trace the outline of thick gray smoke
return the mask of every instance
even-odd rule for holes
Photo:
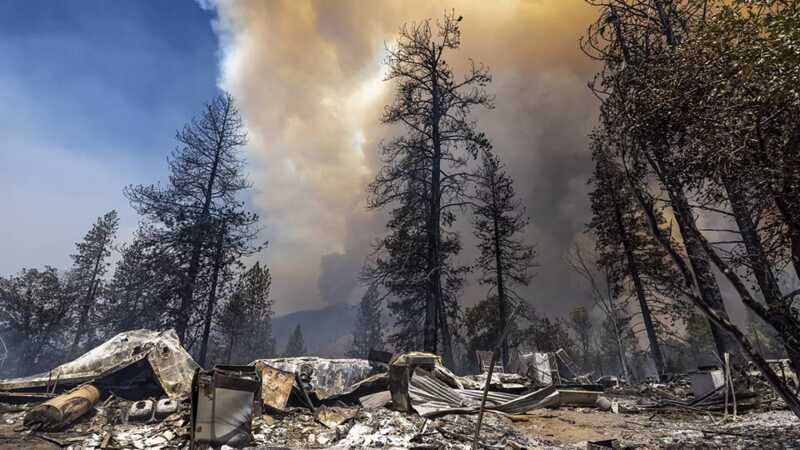
[[[322,306],[327,303],[354,302],[360,293],[356,278],[373,240],[382,233],[383,217],[364,208],[365,188],[379,164],[376,148],[391,131],[379,124],[379,113],[391,93],[389,84],[381,81],[383,49],[403,23],[438,17],[451,8],[464,16],[461,52],[451,62],[458,68],[472,58],[488,65],[493,72],[497,109],[476,115],[479,122],[510,169],[533,222],[527,236],[539,247],[538,275],[526,292],[529,301],[541,312],[562,314],[575,304],[589,302],[579,280],[563,261],[563,256],[588,219],[587,180],[591,166],[585,139],[597,114],[597,105],[585,85],[598,68],[579,51],[578,40],[595,12],[582,1],[423,2],[419,1],[358,2],[298,1],[220,1],[215,4],[220,16],[214,27],[221,38],[220,85],[238,98],[250,133],[251,176],[257,189],[255,204],[266,221],[270,249],[261,257],[272,269],[277,313]],[[472,285],[467,289],[465,303],[471,303],[485,295],[483,288]],[[465,261],[472,259],[471,234],[464,223]]]

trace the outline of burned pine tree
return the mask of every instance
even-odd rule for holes
[[[302,330],[300,324],[298,324],[290,336],[284,351],[281,357],[295,357],[306,356],[308,352],[304,342]]]
[[[47,266],[43,269],[23,269],[19,274],[6,278],[0,276],[0,330],[10,355],[5,363],[5,371],[19,375],[25,375],[44,370],[63,361],[64,346],[62,339],[68,330],[70,313],[74,307],[74,299],[65,287],[66,283],[54,268]]]
[[[144,224],[137,230],[131,242],[123,245],[120,250],[121,256],[114,269],[113,275],[107,286],[108,298],[100,307],[101,322],[104,336],[110,337],[124,331],[142,328],[151,329],[161,329],[173,326],[170,311],[172,300],[178,297],[180,273],[180,265],[170,245],[159,240],[161,234],[153,232],[150,226]]]
[[[356,320],[353,332],[353,341],[352,348],[347,353],[347,355],[355,358],[366,358],[371,349],[382,351],[384,350],[384,343],[383,326],[381,318],[382,308],[382,299],[377,284],[371,284],[363,296],[359,304]]]
[[[108,267],[107,259],[111,254],[111,249],[119,224],[119,219],[116,211],[112,210],[97,220],[81,242],[76,243],[76,253],[72,255],[73,265],[69,274],[69,289],[76,299],[75,304],[75,313],[72,317],[74,328],[71,344],[67,352],[70,356],[77,356],[84,338],[88,338],[92,341],[97,319],[97,304],[98,298],[104,288],[104,277]]]
[[[240,265],[239,260],[244,256],[251,255],[260,251],[266,247],[266,243],[256,246],[249,244],[255,239],[257,231],[253,226],[258,220],[258,216],[244,210],[243,204],[239,202],[230,202],[221,209],[215,218],[214,231],[214,241],[207,258],[210,266],[207,270],[209,279],[207,298],[202,325],[202,333],[200,337],[200,347],[198,361],[201,365],[205,365],[208,352],[216,305],[226,282],[231,282],[233,275],[233,266]],[[253,297],[252,303],[268,301],[269,289],[271,285],[271,276],[265,267],[263,274],[261,266],[257,265],[245,274],[244,285],[239,284],[236,288],[248,288],[247,283],[250,282],[250,291],[244,293]],[[259,286],[266,288],[266,292],[258,293],[253,290]],[[271,315],[271,305],[269,309]]]
[[[425,308],[428,303],[430,286],[427,268],[428,244],[428,208],[430,196],[426,160],[415,153],[407,155],[393,167],[395,182],[390,186],[384,184],[384,189],[391,189],[396,204],[386,226],[388,234],[377,242],[372,261],[364,268],[363,278],[365,282],[382,286],[386,290],[388,298],[387,307],[393,318],[396,331],[387,337],[387,341],[398,351],[410,351],[422,348],[426,316]],[[457,320],[459,310],[456,298],[464,282],[464,275],[468,268],[454,263],[453,259],[461,249],[459,236],[453,232],[443,232],[440,247],[440,263],[444,281],[442,286],[443,312],[440,324],[443,330],[449,330],[449,325]],[[456,218],[452,211],[444,211],[442,222],[450,226]],[[449,338],[449,333],[442,338]]]
[[[661,350],[653,312],[654,304],[670,294],[670,289],[676,280],[669,275],[674,272],[661,246],[651,238],[643,212],[636,203],[625,173],[607,152],[603,133],[597,132],[592,136],[592,146],[595,169],[592,180],[594,189],[590,194],[592,210],[592,219],[589,226],[595,236],[600,265],[605,269],[615,297],[619,297],[630,285],[637,300],[649,346],[650,353],[659,377],[664,373],[664,360]],[[657,228],[663,220],[654,214]]]
[[[173,254],[180,267],[178,298],[171,307],[175,329],[183,343],[197,339],[189,336],[192,316],[202,309],[195,294],[198,289],[198,277],[204,270],[214,266],[213,250],[219,238],[219,230],[226,218],[235,216],[242,222],[254,223],[254,216],[233,215],[228,212],[237,204],[236,195],[250,186],[243,175],[243,163],[240,152],[246,141],[242,120],[231,96],[224,93],[207,104],[201,116],[194,119],[175,135],[180,145],[169,160],[170,174],[168,187],[139,185],[126,187],[125,193],[135,210],[149,222],[150,230],[158,244]],[[206,314],[199,322],[206,323],[210,320]],[[206,295],[212,295],[206,287]]]
[[[666,13],[660,0],[637,0],[630,3],[600,2],[602,17],[589,31],[583,47],[589,53],[605,62],[604,70],[591,86],[602,97],[601,118],[606,136],[621,136],[620,141],[629,140],[632,144],[615,146],[619,150],[623,149],[642,155],[637,159],[649,162],[651,170],[668,197],[693,274],[697,290],[702,299],[723,318],[727,317],[719,286],[712,270],[711,262],[698,236],[697,224],[679,167],[671,157],[671,144],[675,131],[658,121],[665,116],[635,109],[640,107],[649,110],[658,105],[644,104],[638,94],[647,72],[643,70],[648,61],[675,45],[680,38],[672,25],[675,15],[688,19],[699,13],[693,2],[681,3]],[[734,350],[736,345],[715,325],[711,325],[719,355]],[[637,13],[639,6],[650,15],[643,17]]]
[[[482,164],[475,174],[476,187],[473,225],[478,244],[479,254],[476,260],[476,266],[481,274],[479,282],[496,290],[494,297],[498,304],[497,315],[486,320],[497,320],[493,328],[498,339],[506,327],[512,311],[512,305],[524,300],[513,290],[517,286],[527,286],[531,278],[530,270],[534,265],[535,254],[533,246],[525,244],[519,234],[523,233],[529,222],[522,203],[516,196],[512,180],[496,156],[485,152],[482,158]],[[509,346],[507,336],[501,344],[500,358],[505,366],[509,362]]]
[[[491,78],[484,66],[473,64],[462,79],[457,79],[445,57],[460,47],[460,18],[449,12],[433,26],[430,20],[401,27],[396,45],[387,49],[387,80],[395,82],[396,92],[393,102],[385,108],[382,118],[384,124],[398,124],[405,128],[406,134],[387,143],[382,149],[384,165],[370,187],[369,205],[373,208],[390,207],[402,198],[406,182],[423,187],[424,203],[419,203],[426,216],[422,236],[425,240],[424,275],[427,286],[418,301],[425,303],[423,307],[408,305],[424,315],[422,349],[433,353],[440,349],[447,360],[452,354],[449,331],[454,329],[451,319],[453,305],[446,305],[443,281],[445,277],[445,230],[452,221],[448,215],[459,206],[468,174],[464,169],[469,158],[474,158],[490,145],[483,134],[476,131],[474,122],[470,118],[470,110],[475,106],[492,107],[491,99],[483,90]],[[391,295],[396,294],[392,286],[385,286]]]
[[[269,269],[257,262],[247,270],[239,274],[235,287],[223,304],[216,318],[217,327],[223,343],[224,360],[228,363],[248,363],[256,359],[275,356],[275,343],[272,332],[273,301],[270,297],[272,279]]]
[[[590,28],[584,47],[588,53],[604,62],[604,69],[592,87],[603,99],[601,119],[608,134],[620,137],[625,144],[617,148],[625,151],[624,160],[645,162],[653,181],[666,196],[666,202],[673,213],[693,277],[686,279],[686,295],[713,323],[712,331],[720,355],[740,347],[795,413],[800,415],[800,404],[779,379],[746,337],[725,315],[719,284],[712,269],[712,264],[730,281],[743,303],[760,317],[778,329],[790,351],[797,349],[795,322],[788,313],[772,306],[766,308],[754,298],[738,272],[701,230],[695,213],[699,211],[725,211],[717,205],[696,205],[689,199],[703,198],[705,186],[715,183],[715,174],[696,162],[701,148],[711,142],[726,142],[736,147],[737,139],[717,139],[709,128],[695,135],[693,128],[705,107],[710,105],[708,115],[716,123],[740,125],[747,122],[735,116],[743,110],[738,108],[717,107],[721,103],[707,102],[709,92],[725,96],[727,90],[715,84],[711,91],[704,91],[702,78],[692,75],[703,72],[703,68],[692,66],[693,61],[682,57],[703,39],[697,39],[712,22],[724,21],[727,14],[748,20],[761,14],[748,14],[746,2],[736,2],[730,7],[722,2],[710,2],[647,0],[632,0],[620,2],[595,1],[602,11],[600,20]],[[712,53],[718,51],[717,39],[705,49]],[[769,37],[769,33],[754,33],[753,36]],[[708,146],[716,155],[719,145]],[[757,167],[748,173],[759,175]],[[772,7],[783,8],[776,2]],[[659,240],[665,247],[669,242]]]
[[[800,369],[800,325],[791,294],[782,294],[779,280],[785,264],[794,265],[795,279],[798,274],[797,219],[800,176],[800,129],[795,122],[800,109],[796,94],[800,73],[796,67],[800,59],[796,53],[797,37],[785,31],[796,29],[800,22],[796,9],[784,4],[754,5],[744,2],[733,2],[729,5],[720,5],[695,33],[694,39],[682,45],[674,57],[675,63],[685,69],[679,72],[668,70],[665,61],[654,65],[653,73],[671,88],[660,93],[664,107],[676,112],[673,120],[681,120],[684,125],[683,143],[676,155],[687,182],[695,186],[703,203],[711,204],[729,227],[718,227],[711,231],[725,237],[703,241],[716,265],[720,268],[749,308],[763,320],[773,326],[787,343],[786,351],[795,369]],[[751,295],[747,279],[755,281],[764,304]],[[747,68],[732,73],[729,67]],[[690,86],[693,94],[683,95]]]

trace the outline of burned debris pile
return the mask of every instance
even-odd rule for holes
[[[171,398],[179,398],[189,394],[195,370],[199,367],[180,344],[176,334],[173,330],[158,332],[147,330],[135,330],[119,334],[71,362],[59,366],[47,372],[26,377],[4,380],[0,380],[0,392],[13,396],[50,396],[91,381],[100,389],[125,397],[140,395],[144,393],[160,393]]]
[[[247,366],[217,366],[207,371],[199,367],[179,344],[174,333],[137,330],[119,335],[82,356],[45,374],[0,381],[0,448],[136,449],[311,448],[375,448],[474,449],[477,413],[484,413],[477,441],[478,448],[508,449],[575,448],[678,448],[705,443],[740,448],[779,439],[784,443],[800,442],[795,420],[768,391],[755,373],[729,384],[723,371],[708,367],[663,383],[650,382],[631,384],[611,376],[589,381],[589,376],[566,370],[570,360],[556,354],[523,355],[515,365],[499,373],[464,376],[453,374],[435,354],[414,352],[391,356],[373,354],[374,360],[304,357],[258,360]]]

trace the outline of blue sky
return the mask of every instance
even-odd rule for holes
[[[357,282],[359,270],[385,225],[383,215],[365,210],[365,188],[380,166],[379,143],[393,132],[379,123],[380,112],[392,94],[391,84],[383,82],[384,44],[393,40],[401,23],[439,16],[447,7],[422,0],[387,1],[366,10],[361,1],[253,1],[207,2],[217,10],[203,9],[196,0],[0,0],[0,276],[47,264],[63,269],[70,265],[69,255],[97,217],[114,208],[121,216],[120,242],[129,239],[139,220],[122,194],[123,186],[164,180],[167,174],[166,159],[175,144],[174,133],[224,86],[235,96],[248,128],[248,173],[255,186],[245,199],[261,217],[262,237],[271,241],[268,250],[253,257],[271,267],[276,314],[359,300],[361,289]],[[463,45],[456,62],[473,58],[488,65],[496,79],[490,89],[497,99],[497,110],[475,112],[475,117],[509,166],[533,221],[525,238],[538,244],[540,270],[525,296],[538,300],[537,309],[563,313],[586,294],[562,259],[588,220],[586,185],[591,166],[585,139],[597,116],[586,82],[598,69],[577,47],[577,39],[595,14],[584,2],[506,2],[501,4],[465,1],[446,2],[465,14]],[[469,264],[476,255],[466,215],[461,228],[465,246],[461,261]],[[485,297],[485,289],[473,282],[464,295],[466,305]]]
[[[96,217],[115,207],[122,214],[121,235],[123,239],[135,229],[137,218],[121,193],[125,184],[153,182],[166,177],[166,157],[174,146],[174,131],[203,108],[202,104],[217,93],[217,39],[210,26],[213,12],[201,9],[196,2],[188,0],[154,1],[71,1],[28,1],[0,2],[0,198],[0,274],[7,275],[25,267],[36,267],[48,264],[61,268],[68,266],[74,243],[82,237]]]

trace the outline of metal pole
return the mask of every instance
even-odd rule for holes
[[[486,400],[488,395],[489,386],[491,382],[494,367],[498,358],[501,346],[510,331],[511,327],[510,326],[514,317],[519,310],[519,305],[518,305],[510,316],[503,332],[492,350],[492,355],[482,396],[479,411],[478,419],[473,441],[473,450],[477,450],[479,445],[479,438],[485,407]]]

